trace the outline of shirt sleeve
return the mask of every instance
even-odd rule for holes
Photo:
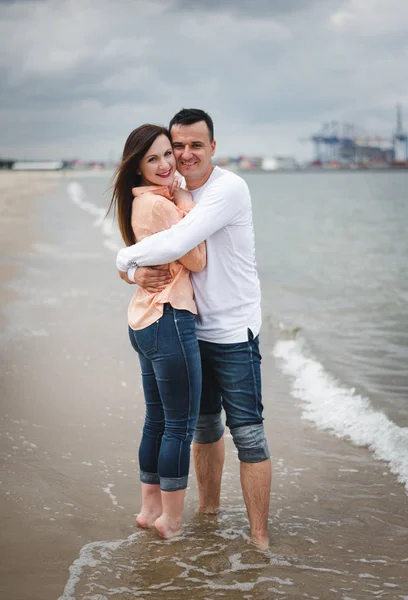
[[[168,229],[145,238],[138,243],[120,250],[117,256],[116,266],[119,270],[125,271],[134,266],[151,266],[169,263],[182,257],[217,231],[232,223],[242,212],[244,200],[249,199],[249,191],[246,184],[238,178],[237,182],[231,182],[228,188],[214,184],[208,191],[203,199],[179,222]]]
[[[179,222],[188,211],[189,213],[189,209],[183,210],[175,206],[173,203],[166,199],[167,200],[157,200],[153,207],[152,214],[152,220],[157,233],[168,229]],[[182,256],[178,260],[182,265],[191,271],[199,272],[206,266],[206,247],[205,242],[202,242]]]

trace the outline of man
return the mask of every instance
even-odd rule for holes
[[[117,259],[117,266],[123,279],[137,283],[150,291],[155,291],[168,282],[168,275],[165,270],[143,269],[147,266],[163,265],[179,258],[203,241],[207,241],[207,267],[199,273],[191,273],[198,311],[196,327],[202,360],[203,384],[200,413],[194,441],[194,459],[199,492],[199,511],[206,513],[216,513],[220,505],[221,478],[224,460],[224,429],[221,418],[222,406],[226,414],[226,422],[238,451],[242,490],[249,518],[252,541],[261,548],[268,548],[268,518],[271,477],[271,462],[263,427],[259,344],[258,335],[261,326],[260,287],[256,269],[250,193],[245,181],[234,173],[213,166],[211,159],[215,152],[213,121],[208,114],[199,109],[183,109],[173,117],[169,125],[178,171],[184,176],[188,190],[192,193],[196,206],[181,222],[169,229],[146,238],[134,245],[120,250]]]

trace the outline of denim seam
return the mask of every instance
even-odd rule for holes
[[[178,474],[178,478],[182,477],[181,476],[180,474],[181,472],[181,458],[183,443],[180,439],[179,441],[179,447],[178,464],[178,468],[177,472]]]
[[[250,341],[248,341],[249,350],[250,354],[250,359],[251,367],[253,378],[253,382],[255,393],[255,407],[256,413],[259,418],[261,418],[261,416],[259,412],[258,399],[258,391],[255,372],[253,356],[253,352]]]
[[[188,383],[189,396],[188,401],[188,409],[187,424],[184,441],[186,441],[188,434],[189,425],[191,410],[191,395],[192,397],[191,384],[188,366],[187,359],[184,346],[181,338],[178,326],[177,317],[173,311],[174,324],[176,329],[183,355],[185,363]],[[181,457],[182,443],[180,443],[179,446],[178,467],[177,471],[179,476],[181,471]]]
[[[163,435],[164,431],[162,431],[161,434],[160,438],[157,438],[156,441],[156,454],[157,472],[158,470],[159,461],[160,453],[160,449]]]
[[[191,412],[191,405],[192,395],[190,375],[189,371],[187,358],[184,346],[179,331],[177,319],[175,313],[173,313],[174,322],[177,333],[182,351],[185,363],[187,377],[188,383],[189,396],[188,401],[188,411],[187,424],[184,441],[186,441],[188,436],[188,432],[190,420]],[[179,465],[179,473],[180,471],[180,463]]]
[[[156,332],[155,347],[155,352],[159,351],[158,350],[158,345],[159,333],[160,319],[158,319],[157,322]]]

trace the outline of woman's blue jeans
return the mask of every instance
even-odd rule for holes
[[[190,448],[196,426],[199,410],[202,382],[200,353],[195,331],[195,315],[186,310],[173,309],[170,304],[165,304],[162,318],[144,329],[135,331],[129,328],[129,334],[132,345],[139,355],[146,406],[146,414],[141,443],[139,449],[140,478],[143,483],[158,484],[163,491],[173,491],[185,489],[187,485],[190,461]]]

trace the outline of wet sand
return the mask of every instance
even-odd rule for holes
[[[54,600],[60,597],[96,600],[142,598],[192,599],[233,598],[313,598],[324,599],[408,598],[408,524],[406,491],[382,462],[374,461],[369,451],[322,433],[300,418],[300,409],[289,395],[289,383],[281,374],[272,355],[273,331],[263,331],[263,364],[266,425],[273,461],[273,483],[270,518],[271,551],[260,553],[248,544],[248,526],[240,490],[236,454],[229,436],[223,486],[223,510],[217,518],[195,516],[197,495],[194,471],[191,475],[186,508],[186,525],[182,537],[169,543],[158,539],[153,532],[139,532],[133,520],[140,503],[137,452],[144,412],[138,364],[126,336],[126,305],[132,291],[120,282],[114,269],[114,255],[102,246],[99,232],[92,228],[92,220],[67,200],[64,181],[39,175],[0,173],[0,191],[2,262],[2,361],[0,450],[3,462],[1,481],[1,546],[0,597],[10,600]]]

